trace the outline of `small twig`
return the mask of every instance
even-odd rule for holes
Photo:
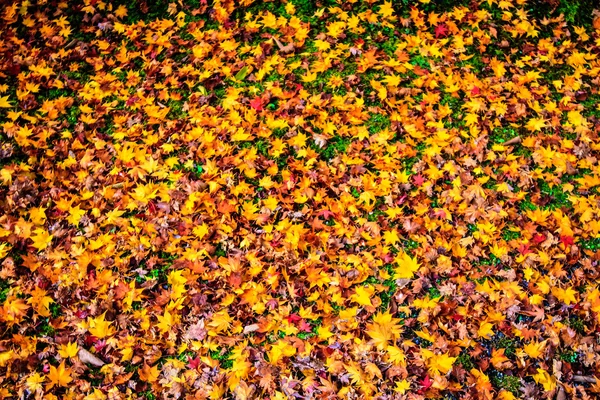
[[[515,145],[519,143],[521,143],[522,140],[520,136],[517,136],[505,142],[504,145]]]
[[[78,42],[77,39],[75,39],[71,40],[65,47],[65,50],[68,50],[74,47],[77,43]]]
[[[577,375],[573,376],[573,382],[590,383],[596,383],[596,378],[593,376],[588,376]]]

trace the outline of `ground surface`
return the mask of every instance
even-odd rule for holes
[[[110,3],[90,0],[83,2],[30,1],[4,2],[0,15],[0,397],[61,399],[192,398],[436,398],[440,399],[595,398],[598,394],[600,292],[598,286],[600,151],[599,63],[600,19],[587,5],[573,2],[476,1],[458,2],[306,1],[272,2],[230,1]]]

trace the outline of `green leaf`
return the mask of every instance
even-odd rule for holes
[[[249,74],[250,70],[248,66],[244,66],[235,76],[236,80],[240,80],[241,81],[245,79],[248,74]]]

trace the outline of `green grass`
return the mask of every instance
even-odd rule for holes
[[[579,317],[577,316],[573,316],[575,317],[570,317],[567,321],[567,325],[580,334],[585,334],[586,330],[585,322]]]
[[[471,357],[466,349],[461,352],[457,358],[457,363],[461,365],[465,370],[469,371],[474,368],[475,368],[475,365]]]
[[[351,142],[350,138],[344,138],[339,136],[335,136],[328,140],[325,147],[320,147],[313,141],[310,146],[318,153],[323,160],[329,161],[334,158],[338,155],[346,152]]]
[[[10,287],[8,280],[2,279],[0,277],[0,305],[1,305],[6,301]]]
[[[493,385],[501,389],[507,390],[516,396],[519,396],[520,389],[522,385],[520,379],[516,376],[510,375],[506,375],[502,373],[498,373],[493,375],[491,381]]]
[[[505,336],[502,334],[498,334],[492,338],[492,346],[497,349],[504,349],[506,357],[510,358],[515,356],[517,347],[518,347],[518,343],[516,339]]]
[[[564,362],[573,363],[577,362],[579,355],[576,351],[569,349],[559,353],[559,359]]]

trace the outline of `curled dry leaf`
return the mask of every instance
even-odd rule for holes
[[[91,365],[98,368],[103,366],[106,363],[96,356],[85,349],[84,348],[80,348],[78,352],[78,357],[83,363]]]

